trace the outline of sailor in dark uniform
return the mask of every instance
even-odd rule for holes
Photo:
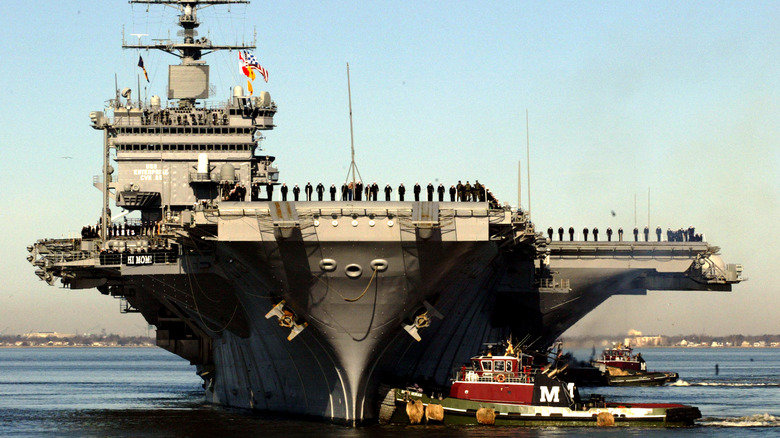
[[[318,201],[322,201],[323,199],[324,190],[324,186],[321,182],[316,186],[316,190],[318,197]]]
[[[427,199],[429,202],[433,201],[434,186],[433,186],[431,182],[430,181],[426,188],[427,192]]]
[[[286,183],[283,183],[281,189],[280,189],[282,196],[282,201],[287,201],[287,198],[288,188],[286,185]]]
[[[558,230],[559,240],[562,241],[563,241],[564,237],[563,238],[564,232],[564,231],[563,227],[559,227]]]
[[[548,237],[552,242],[552,240],[554,231],[552,227],[548,227],[547,231]]]
[[[583,229],[584,241],[588,241],[588,236],[589,230],[587,227]]]
[[[456,200],[457,189],[456,189],[455,185],[451,185],[450,190],[449,188],[450,201],[453,202]]]
[[[613,232],[611,228],[612,227],[608,227],[607,231],[606,231],[608,239],[608,241],[612,242],[611,241],[611,239]]]
[[[598,241],[598,228],[596,227],[594,227],[593,232],[594,241]]]
[[[419,201],[420,191],[421,193],[421,188],[418,182],[416,182],[413,191],[414,191],[414,195],[415,201]]]
[[[404,201],[405,189],[403,183],[400,183],[398,190],[399,201]]]
[[[313,192],[313,188],[310,182],[307,182],[307,183],[304,189],[307,201],[311,201],[311,197]]]
[[[437,189],[438,196],[438,200],[439,202],[443,202],[444,201],[445,187],[440,183]]]
[[[337,190],[334,183],[330,187],[329,192],[330,190],[330,199],[331,201],[335,201],[335,198]]]
[[[622,227],[619,227],[618,232],[619,241],[623,241],[623,231]]]
[[[638,239],[639,231],[637,227],[634,227],[633,233],[634,235],[635,242],[638,242]]]
[[[272,199],[273,192],[274,188],[273,184],[269,183],[266,187],[268,199],[268,201],[271,201]]]
[[[343,201],[347,201],[348,199],[348,187],[346,183],[343,183],[341,187],[342,198],[340,199]]]
[[[649,241],[649,228],[650,227],[646,226],[644,228],[644,237],[646,242]]]
[[[386,184],[386,186],[384,189],[385,197],[385,201],[391,201],[391,199],[392,187],[388,184]]]
[[[659,225],[656,229],[657,241],[660,242],[661,242],[661,238],[662,230],[660,226]]]
[[[365,189],[365,195],[366,201],[370,201],[371,200],[372,188],[371,184],[366,184]]]
[[[298,185],[296,184],[293,189],[294,201],[296,201],[296,203],[299,199],[300,189]]]
[[[359,201],[360,201],[362,196],[363,186],[362,181],[358,181],[355,185],[354,192],[354,200]]]
[[[372,199],[373,201],[377,201],[378,199],[378,194],[379,188],[377,183],[375,182],[371,185]]]
[[[573,241],[574,239],[574,229],[573,227],[569,227],[568,231],[569,233],[570,241]]]

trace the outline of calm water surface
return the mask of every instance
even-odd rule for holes
[[[698,406],[704,417],[696,427],[683,429],[624,429],[415,426],[374,426],[352,429],[320,422],[222,408],[203,403],[201,382],[188,362],[158,348],[2,348],[0,352],[0,436],[145,437],[195,437],[208,436],[363,437],[386,436],[421,437],[472,437],[665,436],[669,435],[692,436],[763,436],[780,434],[780,349],[647,349],[642,351],[650,370],[675,371],[681,374],[681,381],[674,385],[658,388],[581,388],[581,394],[600,393],[615,401],[676,402]],[[587,359],[591,351],[575,351],[578,358]],[[715,374],[716,363],[720,374]]]

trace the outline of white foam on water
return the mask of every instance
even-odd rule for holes
[[[703,418],[696,423],[703,426],[728,427],[780,427],[780,419],[767,413],[741,417],[727,418]]]

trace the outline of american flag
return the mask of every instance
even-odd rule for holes
[[[255,56],[249,52],[245,52],[245,56],[244,59],[247,66],[248,67],[256,69],[263,77],[266,83],[268,82],[268,73],[266,69],[260,66]]]

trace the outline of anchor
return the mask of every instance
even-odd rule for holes
[[[287,338],[289,342],[305,329],[308,325],[308,323],[297,324],[294,313],[285,307],[285,300],[282,300],[269,311],[265,316],[266,320],[275,316],[278,318],[279,326],[287,328],[291,328],[291,331]]]

